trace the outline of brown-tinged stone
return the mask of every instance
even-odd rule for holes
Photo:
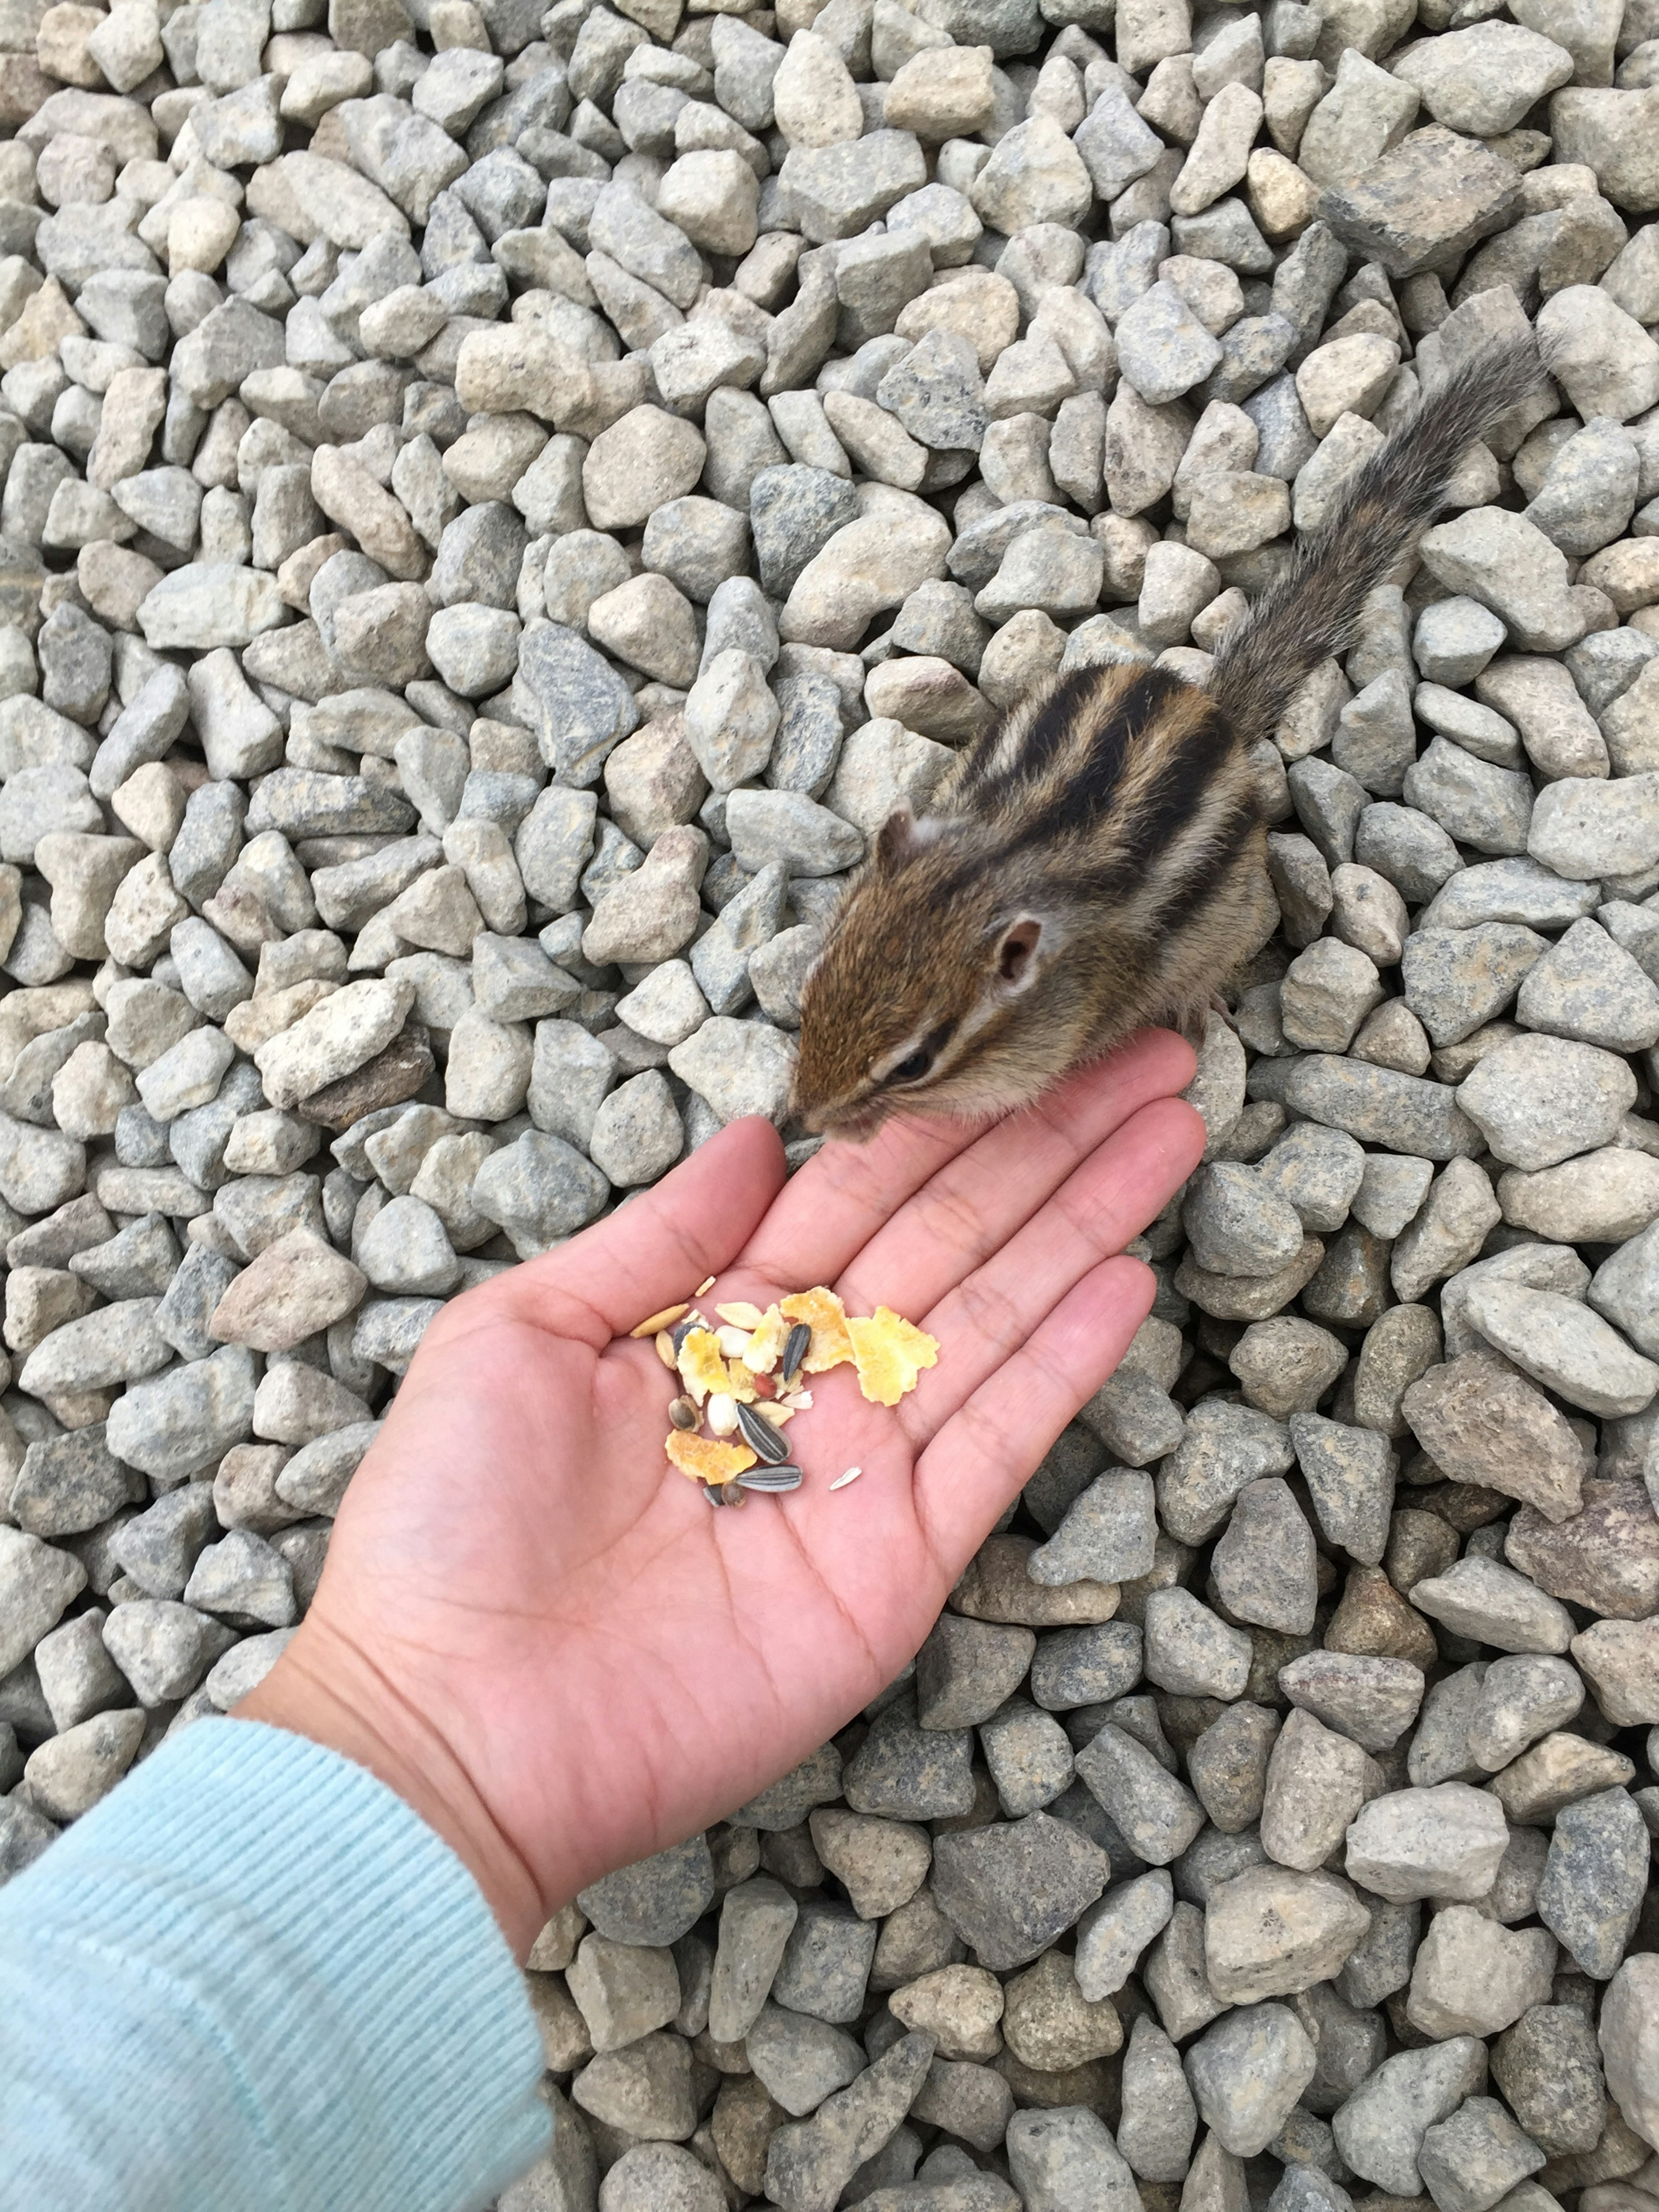
[[[931,1840],[925,1827],[894,1820],[848,1812],[838,1808],[817,1808],[809,1815],[809,1830],[823,1865],[842,1883],[856,1913],[863,1919],[883,1919],[914,1895],[926,1877],[931,1861]]]
[[[1482,1353],[1470,1352],[1430,1370],[1402,1395],[1402,1412],[1419,1441],[1449,1477],[1501,1492],[1558,1521],[1578,1511],[1584,1455],[1566,1419],[1538,1389],[1514,1370]]]
[[[892,1991],[889,2002],[891,2012],[904,2026],[932,2036],[937,2055],[949,2060],[988,2061],[1002,2046],[1000,2027],[1005,2002],[1002,1984],[988,1970],[958,1962],[939,1967]]]
[[[541,2039],[545,2063],[550,2071],[564,2075],[585,2063],[593,2056],[592,2041],[586,2023],[567,1990],[562,1974],[531,1972],[525,1977],[526,1992]]]
[[[1053,1950],[1006,1983],[1002,2030],[1008,2049],[1021,2063],[1048,2074],[1065,2071],[1115,2054],[1121,2047],[1125,2034],[1117,2011],[1109,1998],[1091,2002],[1082,1995],[1071,1957]]]
[[[1051,2070],[1031,2068],[1006,2047],[991,2063],[1011,2085],[1018,2106],[1052,2110],[1083,2105],[1104,2113],[1114,2096],[1112,2071],[1103,2060],[1094,2060],[1067,2069]]]
[[[532,1972],[562,1972],[574,1960],[578,1945],[588,1925],[586,1916],[574,1902],[561,1907],[543,1927],[525,1964]]]
[[[344,1131],[370,1112],[413,1098],[434,1072],[435,1061],[426,1029],[411,1021],[385,1050],[358,1070],[299,1102],[293,1109],[302,1119],[322,1127]]]
[[[1438,1659],[1438,1648],[1430,1623],[1401,1597],[1382,1567],[1358,1566],[1350,1571],[1341,1601],[1331,1619],[1324,1638],[1325,1649],[1353,1654],[1405,1659],[1426,1670]]]
[[[772,2135],[790,2116],[771,2097],[757,2077],[751,2075],[727,2077],[722,2083],[714,2107],[711,2129],[714,2147],[728,2175],[739,2190],[757,2196],[764,2186],[767,2149]]]
[[[1632,1480],[1585,1482],[1582,1512],[1553,1524],[1529,1505],[1514,1517],[1504,1544],[1506,1559],[1551,1595],[1616,1620],[1642,1620],[1659,1611],[1659,1518],[1643,1484]]]
[[[971,1619],[1040,1628],[1103,1622],[1113,1618],[1118,1607],[1118,1587],[1086,1579],[1052,1588],[1031,1581],[1026,1564],[1036,1547],[1035,1540],[1012,1534],[990,1537],[969,1564],[948,1601],[953,1610]]]
[[[1405,1507],[1393,1514],[1383,1566],[1395,1589],[1407,1595],[1417,1581],[1444,1573],[1458,1555],[1459,1545],[1456,1532],[1439,1514]]]
[[[1498,1491],[1477,1483],[1459,1481],[1427,1486],[1417,1493],[1425,1507],[1445,1521],[1454,1531],[1464,1536],[1505,1515],[1514,1502]]]
[[[963,1961],[966,1950],[935,1902],[929,1887],[926,1885],[884,1923],[867,1985],[872,1992],[890,1991],[940,1968]]]
[[[297,1227],[266,1247],[232,1282],[215,1309],[209,1325],[210,1334],[222,1343],[240,1343],[264,1352],[285,1351],[325,1329],[356,1308],[368,1288],[368,1278],[352,1261],[311,1231]]]
[[[1303,1310],[1320,1322],[1366,1329],[1378,1321],[1392,1294],[1389,1285],[1391,1242],[1352,1221],[1328,1243],[1323,1261],[1303,1292]]]

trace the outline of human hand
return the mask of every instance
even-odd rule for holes
[[[1113,1370],[1152,1301],[1151,1271],[1119,1254],[1198,1164],[1203,1124],[1176,1096],[1194,1068],[1182,1040],[1156,1030],[1060,1087],[1028,1112],[981,1131],[939,1121],[890,1121],[867,1147],[830,1143],[787,1183],[778,1136],[758,1118],[732,1124],[651,1190],[560,1249],[457,1299],[435,1320],[343,1502],[315,1601],[276,1668],[237,1711],[329,1742],[381,1776],[465,1859],[520,1957],[549,1913],[589,1882],[722,1818],[841,1728],[915,1652],[971,1554],[1069,1419]],[[811,1379],[814,1406],[790,1425],[790,1449],[808,1472],[799,1492],[716,1513],[662,1453],[675,1380],[629,1328],[716,1275],[703,1306],[830,1284],[856,1313],[886,1303],[939,1340],[939,1362],[894,1410],[865,1402],[850,1366]],[[863,1479],[834,1495],[830,1482],[855,1463]]]

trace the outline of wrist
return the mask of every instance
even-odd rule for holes
[[[323,1744],[370,1771],[434,1830],[466,1866],[517,1958],[522,1960],[547,1917],[538,1886],[523,1859],[504,1833],[441,1731],[395,1689],[371,1662],[319,1620],[304,1625],[264,1680],[234,1709],[231,1717],[264,1723]]]

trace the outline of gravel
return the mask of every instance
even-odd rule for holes
[[[340,1502],[430,1318],[484,1275],[554,1247],[748,1111],[787,1123],[801,985],[840,888],[895,805],[923,805],[957,747],[1063,659],[1145,652],[1190,676],[1381,434],[1478,343],[1536,317],[1557,385],[1466,459],[1450,508],[1260,752],[1281,922],[1202,1040],[1207,1162],[1136,1247],[1158,1276],[1153,1317],[971,1565],[903,1680],[761,1799],[566,1907],[532,1958],[560,2146],[502,2209],[872,2205],[927,2212],[1638,2212],[1659,2187],[1659,1968],[1648,1869],[1659,1789],[1659,18],[1649,0],[1332,0],[1189,11],[1183,0],[794,0],[775,12],[657,0],[221,0],[165,10],[22,10],[0,40],[0,1223],[7,1263],[0,1435],[0,1872],[15,1873],[172,1730],[246,1693],[307,1610]]]

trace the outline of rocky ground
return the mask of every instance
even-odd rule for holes
[[[309,1600],[343,1490],[439,1304],[577,1230],[741,1112],[784,1114],[800,982],[842,880],[895,802],[923,803],[957,745],[1053,669],[1152,656],[1200,681],[1217,642],[1391,425],[1479,343],[1535,319],[1554,343],[1558,388],[1472,452],[1418,565],[1258,750],[1282,926],[1202,1054],[1209,1162],[1146,1239],[1160,1294],[1125,1366],[1036,1471],[902,1681],[807,1765],[708,1835],[601,1883],[549,1926],[531,1962],[557,2145],[509,2211],[674,2212],[764,2198],[790,2212],[1656,2212],[1659,2183],[1659,1914],[1644,1895],[1659,1796],[1659,3],[1647,0],[1279,0],[1190,15],[1177,0],[847,0],[687,14],[672,0],[147,0],[0,3],[0,1195],[7,1263],[0,1451],[0,1866],[18,1869],[159,1741],[256,1682]]]

